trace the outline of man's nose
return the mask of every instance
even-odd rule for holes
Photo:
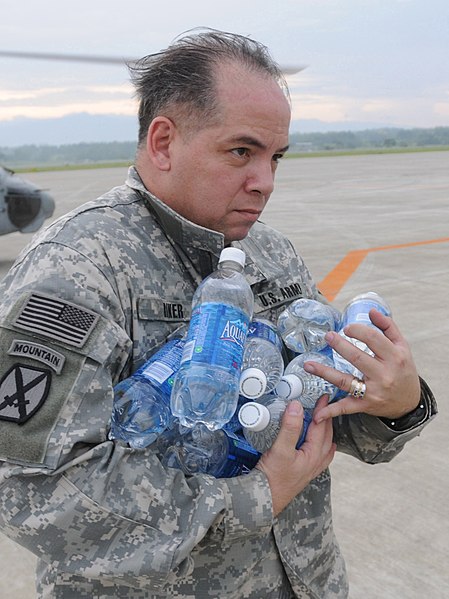
[[[256,165],[254,170],[248,178],[247,185],[247,191],[259,193],[268,199],[274,188],[274,169],[271,160],[269,164],[265,163]]]

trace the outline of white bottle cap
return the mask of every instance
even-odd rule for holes
[[[237,263],[244,267],[246,258],[245,252],[239,248],[231,247],[227,247],[222,250],[219,258],[219,262],[227,261],[227,260],[236,262]]]
[[[256,432],[264,430],[270,422],[270,413],[267,407],[262,404],[255,402],[248,402],[240,408],[238,415],[239,423],[245,428]]]
[[[240,394],[249,399],[255,399],[261,397],[265,392],[267,385],[267,378],[264,372],[257,368],[247,368],[242,371],[240,379]]]
[[[293,374],[286,374],[282,376],[280,381],[273,391],[274,394],[284,399],[298,399],[301,395],[303,391],[303,385],[301,379],[297,375]]]

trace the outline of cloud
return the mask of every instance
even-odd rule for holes
[[[118,102],[114,101],[106,101],[94,103],[82,103],[66,104],[58,106],[29,106],[25,105],[12,108],[4,107],[0,107],[0,120],[11,120],[15,118],[24,117],[38,119],[58,118],[72,114],[83,113],[94,115],[123,115],[134,116],[136,113],[136,108],[131,101]]]
[[[437,102],[431,97],[421,96],[408,98],[383,96],[368,98],[347,95],[294,93],[292,97],[292,120],[317,119],[328,122],[362,121],[379,122],[392,126],[411,127],[424,127],[447,126],[447,119],[449,115],[449,101],[444,100]]]
[[[35,101],[37,99],[41,97],[45,97],[52,94],[60,94],[67,90],[61,87],[62,88],[49,88],[29,90],[16,90],[0,89],[0,103],[15,102],[25,100]]]
[[[390,98],[380,98],[376,99],[373,99],[363,103],[361,106],[361,112],[369,114],[383,115],[388,114],[394,111],[397,107],[398,101]],[[404,102],[400,101],[399,103],[402,107],[403,103]]]
[[[17,117],[25,117],[38,119],[55,118],[75,113],[129,115],[136,115],[136,102],[132,97],[132,85],[127,85],[109,85],[101,86],[97,85],[68,87],[52,87],[29,90],[0,90],[0,120],[11,120]]]
[[[320,95],[306,94],[294,94],[292,97],[292,119],[317,119],[327,121],[340,121],[345,119],[351,100],[347,98]]]
[[[434,111],[436,115],[449,119],[449,100],[446,102],[439,102],[435,103],[434,107]]]

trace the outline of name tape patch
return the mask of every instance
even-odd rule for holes
[[[99,318],[98,314],[87,309],[79,307],[73,303],[42,294],[32,293],[14,322],[15,326],[21,329],[33,332],[73,346],[81,348],[87,340]]]
[[[290,283],[292,284],[281,287],[272,288],[262,293],[257,294],[256,298],[264,308],[276,306],[283,303],[287,300],[292,300],[304,297],[304,291],[299,283]]]
[[[57,374],[61,373],[66,358],[61,354],[53,349],[40,344],[24,340],[14,339],[7,353],[12,356],[29,357],[41,362],[51,367]]]

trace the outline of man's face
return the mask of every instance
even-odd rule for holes
[[[229,65],[221,68],[217,78],[219,114],[213,125],[207,126],[193,133],[182,135],[179,129],[170,146],[170,188],[162,199],[175,210],[189,220],[207,228],[223,233],[227,242],[244,238],[253,224],[260,216],[273,190],[274,177],[278,161],[287,150],[290,110],[288,102],[279,86],[273,81],[258,74],[250,73],[234,65]]]

